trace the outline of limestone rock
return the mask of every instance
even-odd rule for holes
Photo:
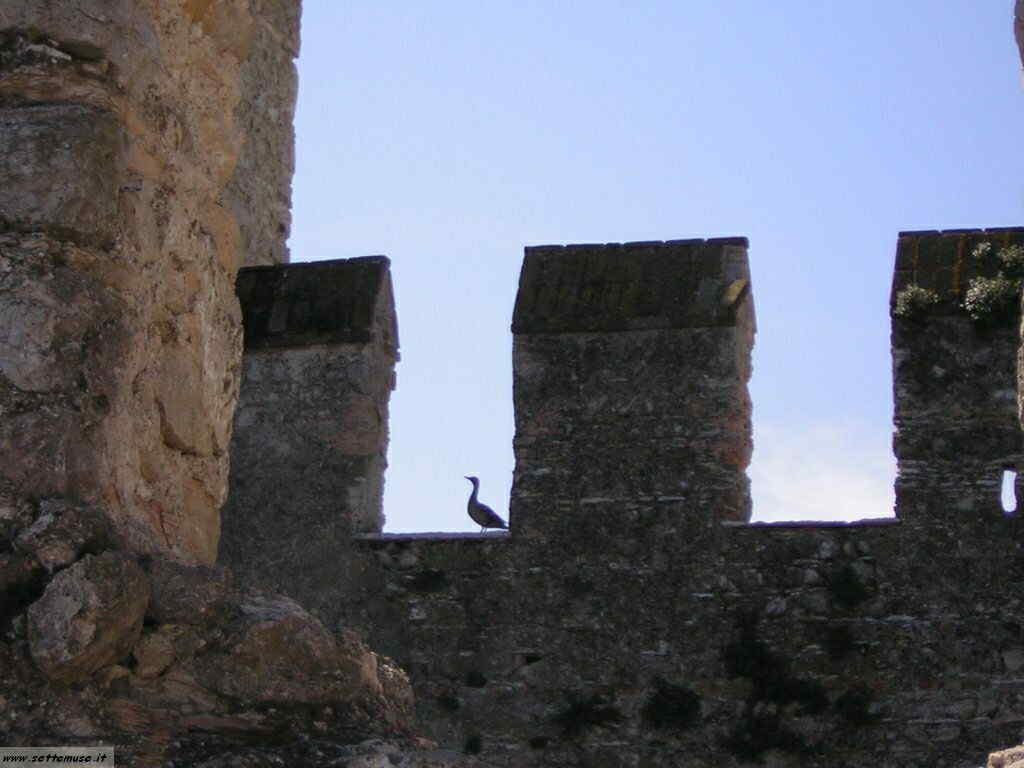
[[[117,186],[122,182],[125,142],[124,132],[114,114],[94,107],[77,104],[47,104],[35,106],[0,109],[0,143],[6,150],[0,157],[0,176],[6,180],[0,189],[0,218],[8,227],[24,230],[41,229],[50,226],[84,239],[102,243],[111,240],[117,217]]]
[[[133,653],[136,663],[135,674],[142,678],[152,678],[157,676],[169,667],[175,660],[175,651],[174,644],[176,625],[164,625],[159,631],[144,635],[135,646]]]
[[[383,696],[401,711],[412,714],[415,702],[414,696],[409,678],[403,669],[392,659],[386,656],[378,655],[377,660],[378,677],[381,683]]]
[[[996,752],[990,754],[987,763],[987,768],[1021,768],[1024,764],[1024,745],[1011,748]]]
[[[32,525],[20,533],[15,542],[16,550],[34,556],[45,570],[49,573],[72,564],[83,553],[88,551],[97,552],[107,547],[111,532],[106,517],[92,505],[78,505],[60,499],[51,499],[40,502],[40,514]]]
[[[155,559],[146,564],[152,590],[151,598],[146,616],[161,624],[203,625],[218,622],[228,614],[228,600],[231,593],[232,577],[231,572],[222,566],[191,566],[164,559]]]
[[[31,656],[44,675],[51,679],[68,682],[84,679],[102,667],[118,661],[129,653],[139,636],[150,591],[149,585],[141,568],[129,557],[121,553],[109,552],[99,556],[88,555],[53,578],[41,598],[29,607],[28,639]]]
[[[312,703],[341,702],[381,696],[382,688],[378,675],[376,655],[362,644],[354,635],[343,636],[340,642],[316,619],[289,598],[254,591],[246,594],[241,601],[239,615],[228,629],[223,651],[205,655],[196,661],[202,683],[222,695],[250,702],[305,702]]]

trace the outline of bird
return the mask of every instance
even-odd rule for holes
[[[471,482],[473,489],[467,503],[467,511],[469,516],[473,521],[481,526],[481,533],[488,528],[508,529],[507,523],[487,505],[477,500],[479,485],[479,479],[474,476],[464,476],[467,480]]]

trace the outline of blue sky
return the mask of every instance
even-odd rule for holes
[[[465,512],[468,473],[482,477],[481,498],[505,515],[512,474],[511,314],[524,245],[748,236],[758,325],[752,383],[755,451],[751,474],[755,519],[851,519],[892,514],[892,401],[887,304],[897,231],[1020,225],[1024,219],[1023,156],[1017,140],[1024,110],[1010,0],[915,0],[830,3],[693,0],[689,2],[430,2],[304,0],[291,253],[293,262],[377,254],[391,257],[402,350],[393,402],[385,510],[390,531],[473,530]]]

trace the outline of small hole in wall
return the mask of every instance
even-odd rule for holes
[[[1003,512],[1008,516],[1016,514],[1017,510],[1016,483],[1018,473],[1014,470],[1006,469],[1003,472],[1002,480],[1001,499]]]

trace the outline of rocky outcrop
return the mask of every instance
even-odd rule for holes
[[[308,749],[312,738],[332,755],[344,749],[371,765],[394,750],[424,751],[414,740],[412,693],[407,677],[394,663],[368,649],[354,632],[334,634],[290,598],[250,589],[236,589],[227,569],[137,556],[119,549],[82,555],[50,575],[41,562],[53,563],[56,549],[43,533],[64,528],[73,534],[89,527],[71,525],[70,506],[50,501],[18,538],[22,557],[38,571],[38,595],[4,624],[0,652],[0,677],[7,743],[88,743],[99,738],[116,745],[126,764],[198,764],[237,749],[243,743],[255,749],[250,765],[270,765],[281,756]],[[373,737],[394,741],[386,748],[341,747]],[[432,762],[405,762],[408,766],[453,764],[443,755]]]
[[[352,747],[351,756],[376,761],[386,754],[434,754],[414,740],[413,694],[407,676],[393,661],[370,650],[354,632],[344,629],[335,634],[293,600],[278,594],[238,587],[232,573],[223,566],[185,564],[170,558],[139,555],[119,548],[107,515],[100,508],[55,498],[35,503],[18,501],[11,489],[0,486],[0,697],[5,743],[117,744],[119,760],[128,765],[193,765],[234,753],[243,742],[251,749],[251,765],[273,765],[302,755],[333,754],[369,738],[387,739],[387,748]],[[409,766],[460,764],[436,762],[405,762]]]

